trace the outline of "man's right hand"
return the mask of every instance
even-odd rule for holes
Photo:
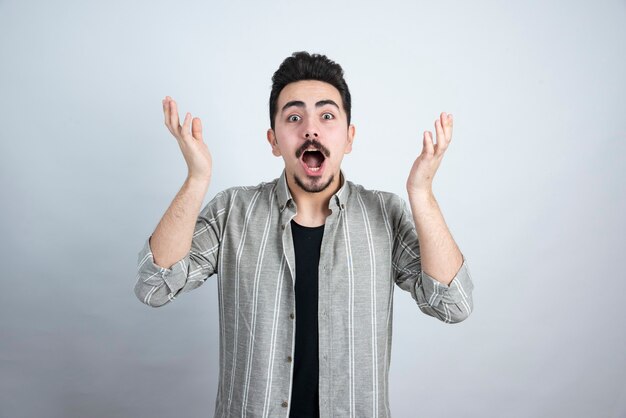
[[[188,178],[209,182],[211,177],[212,167],[212,158],[207,146],[203,141],[201,120],[198,117],[192,118],[190,113],[186,114],[181,127],[176,103],[169,95],[162,102],[166,126],[172,134],[177,140],[188,167]]]

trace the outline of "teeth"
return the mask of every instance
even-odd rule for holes
[[[308,167],[310,171],[316,172],[317,171],[321,168],[319,167]]]

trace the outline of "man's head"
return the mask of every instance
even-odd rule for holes
[[[290,188],[296,187],[308,193],[318,193],[329,189],[334,192],[340,185],[340,166],[344,155],[351,151],[355,128],[349,123],[350,95],[341,67],[322,55],[311,55],[302,52],[295,54],[284,61],[273,77],[274,84],[270,98],[270,113],[272,120],[272,127],[268,130],[267,137],[275,156],[282,156]]]
[[[304,80],[316,80],[325,82],[336,88],[341,96],[343,108],[347,117],[347,124],[350,125],[351,115],[351,96],[346,82],[343,76],[343,70],[341,66],[328,58],[324,55],[316,54],[310,54],[307,52],[296,52],[284,60],[272,78],[272,88],[269,101],[270,123],[271,128],[274,129],[278,98],[284,87],[291,83]]]

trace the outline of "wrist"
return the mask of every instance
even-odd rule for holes
[[[189,185],[188,186],[193,188],[196,189],[204,189],[204,190],[208,189],[208,187],[210,183],[210,175],[209,177],[203,176],[196,176],[189,174],[188,175],[185,181],[185,183]]]
[[[407,192],[410,200],[423,201],[434,200],[434,196],[433,192],[431,188],[421,188],[419,189],[407,189]]]

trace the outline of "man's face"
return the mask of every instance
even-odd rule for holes
[[[268,130],[267,138],[272,147],[272,151],[275,156],[283,156],[286,173],[290,188],[296,186],[307,192],[314,193],[323,191],[330,187],[338,187],[340,180],[340,166],[344,155],[351,151],[355,130],[353,125],[347,126],[347,118],[339,91],[333,86],[325,82],[313,80],[306,80],[287,84],[280,93],[277,102],[277,111],[275,117],[275,128]]]

